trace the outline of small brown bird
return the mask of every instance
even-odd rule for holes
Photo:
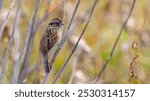
[[[61,29],[61,28],[63,25],[61,20],[57,18],[53,18],[55,19],[52,19],[50,23],[49,23],[47,28],[41,39],[40,44],[40,45],[39,49],[42,55],[43,59],[43,64],[45,72],[48,73],[50,72],[50,69],[48,63],[48,54],[53,47],[60,37],[59,38],[59,33]]]

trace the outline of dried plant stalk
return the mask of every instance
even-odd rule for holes
[[[0,13],[1,11],[1,10],[3,6],[4,0],[0,0]]]
[[[9,16],[15,4],[15,0],[12,0],[12,2],[9,8],[9,10],[4,21],[3,22],[2,26],[0,30],[0,39],[1,37],[3,32],[5,27],[6,27],[6,26],[8,19]]]
[[[130,62],[129,75],[129,83],[134,84],[138,84],[139,83],[138,76],[137,71],[136,73],[137,67],[136,66],[138,58],[139,58],[139,56],[137,52],[137,45],[139,45],[135,42],[133,42],[132,47],[132,48],[135,52],[135,55],[131,63]]]
[[[91,10],[90,14],[88,18],[85,26],[79,37],[77,42],[70,54],[66,60],[63,65],[58,72],[53,81],[53,83],[56,83],[57,80],[65,68],[71,57],[75,51],[84,33],[90,21],[95,7],[98,0],[95,0]]]
[[[11,37],[9,41],[6,53],[2,66],[2,68],[0,74],[0,80],[1,82],[4,74],[4,72],[6,63],[8,59],[11,48],[13,44],[14,37],[15,33],[15,30],[18,18],[19,18],[19,11],[21,7],[21,1],[23,0],[18,0],[18,6],[16,11],[15,18],[12,31]]]
[[[96,83],[99,79],[101,75],[107,66],[110,61],[112,57],[116,47],[120,38],[122,34],[123,29],[124,29],[132,13],[133,9],[135,5],[136,0],[133,0],[133,2],[131,8],[129,12],[129,14],[126,19],[121,28],[117,38],[114,44],[109,56],[108,57],[106,61],[100,70],[96,78],[92,83]]]
[[[21,68],[20,73],[20,74],[19,73],[19,67],[21,63],[21,61],[22,57],[25,51],[26,55],[25,53],[25,60],[28,54],[29,56],[28,51],[29,53],[29,45],[30,47],[29,43],[30,45],[29,41],[30,42],[34,39],[31,39],[31,38],[33,31],[35,20],[35,19],[39,5],[40,0],[36,0],[36,2],[35,7],[33,12],[32,17],[28,26],[28,28],[26,34],[26,38],[23,44],[23,46],[21,50],[20,54],[14,68],[16,69],[13,69],[17,71],[14,71],[12,82],[13,83],[18,83],[16,82],[21,83],[22,82],[24,78],[24,75],[25,71],[24,73],[25,68],[25,64],[24,66],[23,64],[24,68]],[[20,77],[20,79],[19,79],[19,75],[21,76]],[[18,82],[18,79],[20,80]]]

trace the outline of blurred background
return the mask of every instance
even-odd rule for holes
[[[76,50],[63,72],[59,78],[56,83],[62,84],[75,83],[75,84],[82,83],[91,83],[95,79],[110,53],[120,30],[122,25],[129,13],[133,0],[99,0],[97,4],[89,24]],[[126,26],[123,31],[121,38],[120,38],[112,58],[102,75],[97,83],[121,84],[136,83],[150,83],[150,42],[150,19],[150,0],[137,0],[132,14]],[[33,82],[36,74],[40,81],[42,77],[42,73],[35,74],[37,69],[42,67],[39,61],[41,60],[39,49],[39,44],[41,37],[45,30],[50,20],[56,17],[63,19],[64,13],[64,9],[62,4],[62,0],[41,0],[39,6],[35,22],[34,34],[32,42],[30,49],[30,53],[28,61],[25,65],[25,77],[21,83],[39,83],[39,81]],[[26,34],[35,5],[35,0],[22,0],[21,8],[19,12],[19,18],[17,22],[13,44],[6,64],[4,74],[1,83],[11,83],[12,77],[14,73],[14,68],[19,56],[27,35]],[[65,43],[55,61],[48,83],[52,83],[52,81],[61,67],[72,50],[77,41],[79,36],[83,29],[91,8],[94,0],[81,0],[77,13],[73,21],[69,34],[68,38]],[[2,34],[0,41],[0,69],[2,66],[2,64],[5,57],[8,44],[11,36],[16,10],[18,4],[18,0],[14,0],[15,2],[13,6],[6,25]],[[64,6],[65,8],[64,31],[74,8],[77,0],[65,0]],[[4,21],[9,10],[12,0],[4,0],[3,6],[0,12],[0,26],[2,26],[3,21]],[[24,66],[23,61],[24,55],[23,55],[19,66],[19,70]],[[49,60],[50,60],[57,46],[50,52]]]

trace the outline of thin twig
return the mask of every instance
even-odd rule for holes
[[[75,22],[77,22],[70,30],[68,35],[68,39],[74,32],[75,34],[75,32],[79,27],[80,29],[80,27],[82,24],[83,23],[86,21],[87,17],[88,13],[89,15],[90,9],[88,9],[84,12],[87,12],[85,13],[81,16],[78,18],[77,17],[78,21]]]
[[[3,58],[1,54],[0,55],[0,64],[3,60]]]
[[[72,84],[74,79],[75,74],[77,69],[77,63],[78,59],[77,61],[77,55],[74,59],[72,67],[72,69],[73,67],[72,72],[70,76],[68,84]]]
[[[63,14],[63,22],[62,20],[63,24],[65,22],[66,14],[65,1],[66,0],[62,0],[62,4]]]
[[[37,63],[35,63],[33,64],[27,68],[26,67],[25,73],[28,74],[26,73],[31,73],[33,71],[38,68],[39,64]]]
[[[2,8],[3,7],[4,1],[5,0],[0,0],[0,13]]]
[[[136,0],[133,0],[132,6],[129,12],[129,14],[126,19],[121,28],[118,36],[114,44],[109,56],[108,57],[106,61],[100,70],[98,75],[94,81],[91,83],[96,83],[99,79],[101,75],[107,66],[112,57],[118,42],[122,34],[122,32],[126,25],[132,13]]]
[[[70,54],[60,69],[55,77],[53,81],[53,83],[57,83],[56,82],[58,78],[61,74],[65,68],[71,57],[75,51],[80,41],[80,40],[82,37],[90,21],[95,7],[98,0],[95,0],[91,10],[90,14],[88,18],[85,26],[79,37],[77,42]]]
[[[63,11],[62,21],[63,25],[65,23],[66,15],[65,0],[61,0],[61,11]],[[61,32],[59,36],[60,38],[60,39],[58,43],[60,42],[61,39],[62,41],[62,34]],[[63,29],[62,32],[64,32],[64,28],[65,24],[62,29]]]
[[[60,43],[59,43],[57,48],[50,62],[50,71],[51,73],[52,66],[53,68],[53,63],[54,63],[56,58],[59,53],[67,38],[67,36],[69,32],[69,30],[71,26],[76,13],[79,5],[80,4],[80,0],[78,0],[76,4],[72,14],[70,18],[69,23],[68,22],[67,27],[64,33],[64,35]],[[50,72],[44,79],[45,79],[44,82],[41,83],[46,83],[47,82],[50,75]]]
[[[9,16],[15,4],[15,1],[17,0],[12,0],[12,2],[9,8],[9,10],[4,21],[3,22],[2,26],[0,30],[0,40],[2,35],[2,34],[7,23],[8,19]]]
[[[31,27],[30,34],[28,40],[27,48],[25,54],[25,56],[22,67],[20,71],[20,78],[18,82],[18,83],[22,83],[22,81],[23,81],[25,76],[24,75],[24,70],[26,70],[29,58],[30,54],[31,47],[35,34],[34,26],[35,26],[36,17],[40,2],[40,0],[36,0],[35,7],[34,9],[32,18],[31,23],[32,26]]]
[[[48,0],[47,7],[45,11],[45,14],[49,12],[49,8],[50,6],[51,0]]]
[[[8,59],[11,48],[13,44],[14,37],[15,33],[15,30],[18,18],[19,18],[19,12],[21,5],[21,1],[23,0],[18,0],[18,4],[17,8],[14,22],[12,32],[11,37],[9,41],[9,42],[6,53],[2,66],[1,72],[0,75],[0,81],[2,81],[3,75],[5,70],[5,66]]]
[[[23,44],[23,47],[21,49],[20,54],[14,68],[16,69],[13,69],[17,71],[14,71],[14,73],[12,77],[13,77],[12,82],[12,83],[16,83],[18,81],[19,71],[19,67],[21,63],[21,60],[23,55],[26,50],[29,43],[29,38],[31,35],[32,30],[31,32],[33,25],[34,27],[33,23],[34,25],[34,21],[32,21],[36,19],[35,18],[39,4],[39,0],[38,1],[36,0],[36,4],[34,5],[36,5],[33,12],[32,17],[28,26],[26,34],[26,38]],[[22,72],[21,70],[20,73]]]

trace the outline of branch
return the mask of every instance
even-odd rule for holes
[[[2,8],[3,7],[4,1],[5,0],[0,0],[0,13]]]
[[[129,14],[126,19],[122,26],[118,36],[114,44],[109,56],[108,57],[102,68],[100,69],[99,73],[96,78],[93,82],[94,83],[96,83],[99,79],[101,75],[107,66],[112,57],[118,42],[122,34],[122,32],[126,25],[130,17],[134,7],[136,0],[133,0],[132,6],[129,12]]]
[[[69,32],[68,39],[71,35],[71,34],[75,33],[75,32],[79,27],[80,29],[80,27],[82,24],[83,23],[86,21],[87,17],[88,13],[89,15],[90,9],[87,9],[83,15],[78,18],[76,18],[76,23],[71,29]]]
[[[70,54],[66,60],[63,65],[58,72],[53,81],[53,83],[57,83],[56,82],[58,78],[61,74],[65,68],[71,57],[75,51],[80,41],[80,40],[82,37],[90,21],[95,7],[98,0],[95,0],[93,5],[89,16],[85,26],[79,37],[79,38],[76,44]]]
[[[0,64],[3,60],[3,58],[1,54],[0,55]]]
[[[15,30],[18,18],[19,18],[19,12],[21,5],[22,0],[18,0],[18,4],[15,16],[15,18],[12,31],[10,40],[9,41],[6,52],[5,57],[3,62],[2,67],[0,74],[0,81],[2,81],[3,76],[5,69],[6,63],[8,59],[11,48],[13,44],[14,37],[15,33]]]
[[[30,54],[30,52],[32,44],[35,34],[34,26],[35,26],[36,17],[40,2],[40,0],[36,0],[35,7],[34,9],[32,18],[31,23],[32,26],[31,27],[30,34],[28,40],[27,48],[25,53],[25,57],[23,63],[20,73],[20,78],[18,82],[18,83],[22,83],[22,82],[24,78],[24,71],[27,67],[28,62]]]
[[[63,24],[65,22],[66,14],[65,1],[66,0],[62,0],[62,4],[63,14]]]
[[[19,68],[24,51],[26,53],[25,57],[26,59],[27,54],[28,56],[27,51],[30,43],[28,42],[32,40],[31,39],[32,34],[31,36],[32,33],[35,21],[35,18],[39,4],[40,0],[36,0],[36,2],[35,7],[33,12],[32,17],[28,26],[28,28],[26,34],[26,38],[23,44],[23,48],[22,46],[21,51],[17,61],[14,68],[14,72],[13,76],[12,83],[17,83],[18,82],[19,72]],[[23,73],[23,69],[25,68],[21,68],[20,72],[21,74],[20,73],[20,78],[21,80]]]
[[[0,40],[2,35],[2,34],[7,23],[8,19],[9,16],[12,10],[14,5],[15,5],[15,1],[17,0],[12,0],[12,2],[9,8],[9,10],[6,16],[6,17],[3,22],[2,26],[0,30]]]

